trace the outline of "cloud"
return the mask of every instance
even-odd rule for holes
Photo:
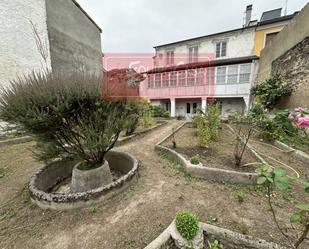
[[[243,20],[243,16],[246,5],[253,4],[253,19],[259,19],[263,11],[278,8],[285,7],[285,0],[232,0],[228,1],[224,0],[193,0],[189,1],[181,0],[158,0],[154,1],[146,0],[77,0],[86,11],[98,24],[103,29],[102,38],[102,52],[153,52],[153,46],[157,45],[195,37],[241,27]],[[301,9],[307,2],[307,0],[288,1],[288,14]]]

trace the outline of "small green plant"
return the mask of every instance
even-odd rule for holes
[[[241,191],[236,192],[234,193],[234,197],[239,203],[243,203],[245,198],[245,193]]]
[[[286,228],[282,228],[278,221],[276,212],[274,206],[272,202],[272,193],[275,187],[280,190],[285,191],[292,187],[291,181],[295,181],[301,184],[304,188],[306,192],[309,192],[309,182],[298,178],[294,178],[287,175],[287,169],[279,167],[273,168],[269,165],[263,165],[255,171],[260,174],[257,180],[257,184],[265,186],[267,190],[267,194],[268,202],[273,219],[278,229],[281,233],[287,240],[292,248],[298,248],[306,238],[309,232],[309,203],[298,203],[295,207],[297,211],[290,218],[290,223],[299,223],[299,225],[303,227],[301,234],[294,236],[298,239],[293,243],[290,235],[286,232]],[[293,225],[291,229],[295,229]]]
[[[197,153],[197,155],[191,157],[190,162],[191,164],[198,165],[200,162],[200,157]]]
[[[213,241],[212,242],[208,241],[208,248],[211,249],[220,249],[224,247],[222,245],[219,241],[215,240]]]
[[[97,206],[94,204],[89,207],[89,211],[92,213],[96,213],[97,211]]]
[[[197,215],[187,211],[179,211],[176,215],[175,221],[176,227],[181,236],[185,239],[189,241],[190,241],[195,237],[197,233],[199,228],[198,223],[198,219]]]

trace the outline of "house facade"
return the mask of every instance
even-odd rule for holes
[[[101,30],[75,0],[1,0],[0,7],[0,46],[1,50],[0,63],[0,87],[7,86],[10,80],[14,80],[17,76],[26,75],[34,71],[39,71],[43,70],[73,72],[77,70],[83,70],[102,75]]]
[[[147,79],[141,86],[140,92],[143,97],[149,100],[152,104],[161,105],[170,112],[172,117],[184,117],[187,119],[191,119],[197,109],[201,109],[205,111],[209,102],[215,101],[219,104],[221,115],[226,116],[236,111],[244,113],[248,110],[250,103],[250,90],[253,83],[256,79],[259,63],[259,53],[257,41],[259,42],[259,28],[264,21],[251,20],[252,5],[248,5],[246,9],[244,23],[241,28],[208,35],[191,39],[155,46],[154,68],[147,72]],[[270,19],[267,19],[268,25],[272,25]]]
[[[260,53],[263,48],[272,44],[273,40],[277,35],[295,16],[299,12],[295,12],[294,14],[282,16],[281,14],[282,10],[281,8],[273,10],[264,12],[262,16],[260,21],[257,23],[256,28],[254,42],[254,54],[260,57]]]

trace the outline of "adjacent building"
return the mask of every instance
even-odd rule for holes
[[[46,70],[71,72],[82,70],[102,75],[101,29],[80,6],[75,0],[1,0],[0,7],[0,49],[1,53],[0,58],[0,86],[6,86],[10,80],[14,79],[19,75],[24,75],[34,71]]]
[[[281,9],[264,12],[260,21],[255,20],[251,20],[252,4],[246,7],[244,22],[243,26],[237,29],[217,33],[161,45],[155,47],[154,68],[147,72],[147,80],[141,85],[140,92],[142,96],[150,101],[154,104],[161,105],[169,111],[172,117],[180,116],[190,119],[197,109],[205,110],[209,101],[215,101],[219,103],[221,115],[226,116],[236,111],[244,113],[248,110],[250,102],[250,89],[257,76],[259,61],[259,55],[264,46],[268,45],[277,32],[293,18],[295,14],[288,16],[281,17]]]
[[[296,88],[292,95],[282,100],[280,104],[280,108],[286,108],[309,107],[309,3],[307,3],[305,7],[291,20],[273,40],[271,44],[263,49],[260,54],[260,67],[259,67],[257,83],[261,82],[273,75],[280,74],[283,80],[291,84],[295,85]]]

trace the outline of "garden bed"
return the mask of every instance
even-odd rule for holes
[[[203,249],[209,249],[209,243],[214,243],[212,242],[217,241],[222,247],[217,248],[232,249],[287,249],[287,248],[274,243],[268,242],[264,240],[250,236],[241,234],[222,228],[212,225],[200,222],[199,225],[203,232]],[[171,235],[169,237],[168,234],[173,234],[176,229],[175,225],[173,223],[163,232],[165,236],[160,236],[146,247],[143,249],[179,249],[173,239]]]
[[[305,153],[299,152],[289,147],[286,147],[280,143],[276,142],[271,142],[263,139],[258,135],[258,131],[255,130],[249,140],[249,145],[268,163],[274,166],[278,166],[286,168],[291,176],[300,176],[303,178],[309,178],[309,173],[308,160]],[[242,127],[245,129],[247,127]]]
[[[31,153],[34,143],[19,144],[0,148],[0,167],[7,167],[5,176],[0,179],[0,201],[0,248],[50,248],[61,249],[65,247],[70,247],[78,249],[88,248],[131,249],[144,248],[163,232],[174,218],[177,211],[185,209],[197,213],[201,220],[219,227],[284,245],[288,244],[282,237],[271,218],[271,214],[267,205],[266,192],[255,186],[225,184],[189,177],[182,173],[177,165],[157,156],[153,150],[153,145],[173,131],[172,130],[181,124],[173,119],[169,124],[121,148],[121,150],[126,151],[134,155],[141,163],[138,182],[122,194],[114,195],[107,202],[91,205],[85,208],[63,212],[43,210],[30,202],[28,192],[24,187],[31,177],[42,165],[33,159]],[[292,189],[287,193],[275,191],[274,205],[278,207],[279,222],[284,226],[289,226],[289,216],[295,211],[294,204],[308,198],[302,190],[296,191]],[[234,197],[236,193],[244,193],[242,204]],[[308,248],[308,240],[299,248],[304,249]]]
[[[239,167],[235,166],[234,155],[234,151],[236,140],[235,141],[236,136],[224,125],[222,125],[222,129],[219,130],[219,134],[218,141],[211,141],[207,147],[207,148],[201,146],[198,139],[196,135],[196,130],[191,124],[187,124],[175,134],[175,140],[178,148],[173,148],[172,141],[172,137],[163,142],[162,145],[168,148],[172,149],[181,154],[189,161],[192,156],[199,155],[202,165],[212,168],[230,170],[242,172],[249,172],[253,173],[260,163],[259,159],[247,148],[245,151],[242,162],[242,166]],[[248,164],[248,166],[243,166]],[[258,164],[251,164],[256,163]]]

